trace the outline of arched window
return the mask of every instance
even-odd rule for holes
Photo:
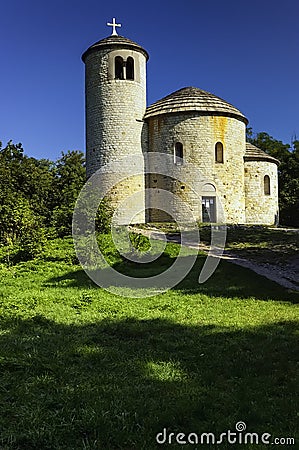
[[[215,146],[215,161],[218,163],[222,163],[224,162],[223,153],[223,144],[221,142],[217,142]]]
[[[270,177],[267,175],[265,175],[264,178],[264,195],[270,195],[271,191],[270,186]]]
[[[178,165],[183,164],[183,145],[181,142],[177,142],[175,143],[174,156],[174,163]]]
[[[128,57],[126,63],[126,78],[129,80],[134,80],[134,59],[132,57]]]
[[[115,58],[115,79],[119,79],[123,80],[124,78],[124,65],[123,58],[119,56],[118,56],[116,57]]]

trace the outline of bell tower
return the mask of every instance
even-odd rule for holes
[[[114,209],[125,199],[144,189],[144,167],[142,155],[142,142],[143,118],[146,107],[146,63],[149,57],[147,52],[138,44],[124,37],[118,35],[116,29],[122,26],[114,20],[106,25],[112,26],[112,34],[89,47],[82,55],[82,59],[85,64],[86,142],[86,168],[88,177],[107,164],[113,162],[123,161],[117,169],[118,174],[121,172],[126,173],[126,156],[136,156],[136,162],[140,175],[135,175],[129,179],[124,179],[113,187],[113,195],[111,195],[111,205]],[[144,199],[143,204],[138,205],[140,213],[135,217],[134,222],[139,223],[144,222]],[[125,223],[127,218],[123,217],[120,222]]]

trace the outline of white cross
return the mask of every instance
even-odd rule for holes
[[[113,28],[112,34],[110,34],[116,36],[118,35],[116,31],[116,27],[121,27],[121,24],[117,24],[116,21],[116,20],[114,17],[112,23],[107,23],[107,26],[112,26]]]

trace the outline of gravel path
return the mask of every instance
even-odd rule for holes
[[[238,257],[229,251],[224,251],[224,253],[221,257],[221,259],[225,259],[227,261],[249,269],[289,289],[299,291],[299,278],[298,263],[294,264],[291,262],[282,267],[281,265],[277,265],[266,263],[257,263],[251,260]]]
[[[224,251],[220,258],[229,262],[249,269],[260,275],[261,275],[291,290],[299,291],[299,257],[294,257],[289,260],[288,263],[283,266],[278,264],[262,263],[258,263],[249,259],[241,258],[228,250],[224,250]],[[151,230],[142,230],[131,226],[131,231],[143,234],[148,237],[150,236],[156,239],[162,239],[165,235],[159,231]],[[199,249],[207,253],[209,252],[210,248],[200,243],[199,245],[191,242],[187,244],[188,246]],[[167,239],[170,242],[180,243],[180,238],[173,235]]]

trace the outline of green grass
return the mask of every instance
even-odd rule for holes
[[[224,432],[229,429],[233,430],[236,422],[243,420],[249,432],[270,433],[275,437],[292,437],[296,435],[298,416],[296,397],[298,393],[297,370],[298,335],[296,331],[298,320],[298,295],[243,268],[221,262],[215,274],[203,286],[197,283],[198,274],[206,256],[200,254],[193,269],[183,282],[166,293],[148,298],[122,298],[95,286],[76,263],[71,239],[49,241],[42,259],[1,267],[0,310],[1,321],[0,342],[0,446],[1,450],[120,449],[155,449],[163,446],[155,444],[155,437],[164,427],[173,432]],[[138,265],[124,263],[113,249],[108,237],[102,239],[102,244],[112,263],[125,272],[137,274]],[[177,245],[169,244],[162,258],[164,266],[171,263],[177,252]],[[145,274],[157,273],[157,264],[142,269]],[[244,448],[222,444],[219,448]],[[197,448],[218,448],[201,445]],[[247,445],[246,448],[264,448]]]

